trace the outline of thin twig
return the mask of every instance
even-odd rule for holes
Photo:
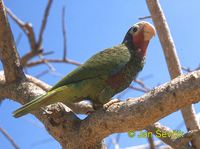
[[[7,130],[4,130],[1,126],[0,128],[0,132],[2,132],[2,133],[5,137],[12,145],[15,149],[19,149],[18,145],[16,143],[13,139],[6,131]]]
[[[186,71],[187,72],[191,72],[193,71],[189,68],[182,66],[181,65],[182,70]]]
[[[151,18],[151,16],[146,16],[138,18],[139,20],[143,20]]]
[[[78,66],[81,65],[80,63],[70,59],[67,59],[67,39],[65,25],[64,27],[65,21],[65,9],[63,6],[62,16],[63,34],[64,46],[63,59],[46,59],[44,58],[37,61],[28,63],[28,61],[35,57],[35,56],[40,55],[44,56],[45,55],[53,53],[51,52],[44,53],[43,50],[42,48],[41,50],[42,44],[42,37],[47,21],[47,20],[52,2],[54,0],[49,0],[47,6],[45,10],[41,28],[40,30],[38,44],[35,40],[35,34],[33,31],[32,25],[29,23],[25,23],[16,16],[10,9],[6,8],[7,13],[8,13],[13,20],[18,24],[28,37],[30,46],[31,47],[31,51],[22,56],[21,60],[22,66],[26,67],[30,67],[35,66],[41,64],[47,64],[48,66],[51,65],[47,62],[58,63],[66,63]],[[48,68],[52,68],[52,65],[51,67]],[[53,70],[55,70],[54,68]]]
[[[82,64],[78,62],[73,60],[67,59],[66,60],[60,59],[46,59],[46,61],[53,63],[65,63],[74,65],[78,66]],[[28,67],[30,67],[42,64],[46,63],[45,62],[45,60],[39,60],[37,61],[31,62],[26,65]]]
[[[149,143],[150,149],[155,149],[155,144],[154,143],[153,136],[151,137],[147,137],[147,139]]]
[[[136,82],[138,84],[147,91],[150,91],[151,89],[147,87],[146,86],[143,81],[137,79],[133,81]]]
[[[5,7],[6,11],[11,18],[24,30],[25,24],[25,23],[16,16],[9,8]]]
[[[143,81],[136,79],[133,81],[136,83],[140,86],[142,87],[136,87],[132,85],[129,86],[130,90],[131,89],[145,93],[149,92],[150,90],[150,88],[146,87]]]
[[[42,39],[43,41],[42,37],[47,23],[47,19],[49,15],[49,13],[53,0],[48,0],[48,2],[46,8],[44,12],[44,16],[42,22],[41,28],[40,29],[39,36],[37,44],[37,48],[40,49],[42,44]]]
[[[44,55],[42,56],[50,55],[54,53],[54,51],[47,51],[49,52],[45,52],[41,53]]]
[[[63,59],[64,61],[67,57],[67,38],[65,24],[65,6],[63,6],[62,11],[62,26],[63,40]]]
[[[50,70],[50,71],[54,72],[56,69],[52,66],[54,65],[52,65],[44,58],[42,54],[39,55],[40,60],[44,61],[44,64],[46,64]]]
[[[188,68],[190,67],[186,67],[182,66],[181,68],[183,68],[181,69],[187,72],[191,72],[197,70],[199,70],[200,69],[200,65],[194,69]]]
[[[25,23],[21,20],[8,8],[6,8],[6,10],[8,14],[19,26],[24,32],[26,34],[29,41],[29,43],[31,50],[29,52],[22,56],[21,61],[20,59],[22,66],[25,66],[28,61],[34,57],[42,52],[42,50],[38,50],[37,48],[37,44],[35,38],[36,40],[35,35],[35,33],[34,33],[32,25],[29,23]]]
[[[8,8],[6,8],[6,11],[8,14],[18,25],[24,32],[26,34],[29,41],[30,46],[32,51],[35,51],[36,49],[36,45],[35,34],[33,30],[32,25],[29,23],[25,23],[21,20]],[[34,54],[33,56],[35,56]],[[22,64],[23,66],[23,63]]]
[[[134,90],[139,91],[144,93],[148,92],[146,89],[132,86],[131,84],[129,87],[129,88]]]
[[[46,70],[45,70],[34,76],[35,78],[39,78],[49,73],[51,71],[48,69]]]

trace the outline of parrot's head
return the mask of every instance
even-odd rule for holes
[[[151,40],[152,37],[156,35],[156,32],[154,27],[149,23],[145,21],[141,21],[133,25],[128,31],[124,39],[123,43],[127,44],[131,49],[135,51],[142,56],[145,56],[146,54],[146,50],[150,40]]]

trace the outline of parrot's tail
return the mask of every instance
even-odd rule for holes
[[[17,118],[29,113],[34,110],[43,106],[45,106],[51,104],[51,101],[52,97],[57,93],[53,91],[49,91],[51,92],[46,93],[48,94],[42,95],[31,101],[27,103],[20,108],[13,112],[13,116],[16,118]]]

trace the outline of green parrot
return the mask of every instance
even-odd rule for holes
[[[156,32],[154,28],[149,22],[142,21],[135,24],[128,30],[122,43],[118,45],[111,48],[106,49],[98,53],[93,56],[83,64],[77,68],[67,75],[51,88],[46,94],[42,95],[31,101],[27,103],[20,108],[13,112],[13,117],[20,117],[37,109],[57,102],[61,102],[65,104],[71,103],[78,102],[85,99],[89,99],[93,104],[94,109],[102,108],[103,104],[107,103],[114,95],[122,91],[128,87],[132,81],[143,68],[147,47],[151,38],[155,36]]]

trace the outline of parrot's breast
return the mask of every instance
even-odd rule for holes
[[[124,67],[121,71],[111,76],[107,79],[107,84],[111,86],[110,87],[116,91],[116,93],[120,92],[127,88],[136,77],[138,73],[142,70],[144,64],[145,58],[146,57],[142,57],[142,58],[137,56],[133,56],[130,60]]]

